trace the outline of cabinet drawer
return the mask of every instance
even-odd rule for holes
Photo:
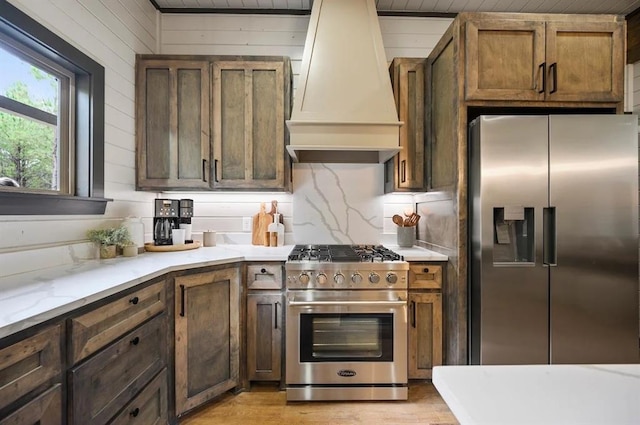
[[[62,407],[61,384],[57,384],[52,387],[17,410],[9,415],[0,419],[0,425],[31,425],[35,424],[42,425],[62,425]]]
[[[139,394],[134,398],[109,425],[158,425],[167,423],[167,388],[166,367],[155,379]]]
[[[57,376],[61,374],[61,326],[57,325],[5,348],[0,351],[0,409],[9,405],[21,397]]]
[[[409,277],[409,288],[414,289],[440,289],[442,286],[442,266],[428,263],[423,263],[421,264],[410,264]]]
[[[275,264],[251,264],[247,265],[247,289],[281,289],[283,284],[282,279],[282,264],[279,263]]]
[[[81,425],[105,424],[119,411],[166,365],[166,315],[161,315],[126,335],[81,365],[71,370],[70,398],[72,402],[71,415],[71,423]]]
[[[81,316],[71,319],[70,324],[71,350],[69,354],[71,363],[74,364],[90,355],[123,335],[150,318],[164,311],[166,303],[165,282],[161,281],[119,299]]]

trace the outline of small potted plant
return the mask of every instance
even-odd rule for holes
[[[132,244],[131,236],[127,228],[123,226],[118,226],[120,227],[101,229],[92,229],[87,232],[88,239],[92,241],[100,244],[100,258],[114,258],[116,255],[116,247],[121,248]]]

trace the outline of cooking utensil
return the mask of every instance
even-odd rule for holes
[[[393,215],[392,219],[395,224],[401,227],[405,226],[404,225],[404,221],[402,217],[400,215],[396,214],[394,215]]]
[[[412,227],[416,225],[420,217],[417,213],[412,213],[411,215],[404,219],[403,224],[404,227]]]

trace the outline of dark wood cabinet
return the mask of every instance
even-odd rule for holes
[[[131,402],[114,418],[110,425],[167,425],[167,372],[164,368]]]
[[[212,136],[214,171],[213,189],[291,190],[290,161],[284,147],[288,140],[285,120],[290,117],[291,101],[291,77],[289,58],[266,60],[245,57],[232,60],[215,60],[212,65]]]
[[[570,18],[549,20],[545,15],[519,15],[522,19],[501,19],[489,14],[470,17],[466,20],[465,46],[466,58],[466,100],[576,101],[581,102],[616,102],[622,100],[624,75],[624,24],[622,20],[614,21],[607,17],[582,19]]]
[[[280,381],[282,377],[283,331],[284,320],[283,299],[282,293],[269,291],[255,291],[247,295],[247,372],[249,381]]]
[[[247,381],[282,381],[284,358],[284,335],[285,315],[283,303],[283,263],[246,263],[246,272],[247,303],[246,322],[246,347]]]
[[[430,263],[411,263],[409,274],[409,323],[408,346],[408,379],[430,379],[432,375],[433,366],[441,365],[443,361],[443,327],[442,304],[442,265]]]
[[[106,424],[145,387],[166,365],[166,314],[162,314],[130,332],[81,364],[71,369],[69,395],[71,402],[69,423],[81,425]]]
[[[138,55],[136,59],[136,189],[141,190],[258,190],[291,191],[291,163],[285,149],[289,139],[285,121],[290,116],[292,93],[292,77],[290,60],[286,57],[150,55]]]
[[[398,154],[385,163],[385,193],[403,191],[426,191],[426,177],[425,134],[424,130],[425,116],[425,70],[426,58],[394,58],[389,68],[394,96],[399,118],[403,123],[399,131],[399,142],[402,149]]]
[[[174,314],[175,318],[175,394],[176,412],[178,416],[239,385],[240,316],[240,275],[237,266],[212,271],[178,276],[174,278],[175,298]]]
[[[206,189],[210,188],[209,91],[209,62],[205,60],[181,60],[142,58],[138,57],[136,64],[136,149],[137,155],[136,186],[138,190]]]
[[[61,354],[62,334],[62,325],[54,325],[12,344],[0,349],[0,425],[30,425],[37,423],[50,425],[63,423],[61,389],[63,362]]]

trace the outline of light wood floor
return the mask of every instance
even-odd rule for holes
[[[459,424],[431,383],[410,383],[408,401],[346,402],[286,402],[286,395],[284,391],[278,391],[277,387],[269,385],[253,385],[251,390],[237,395],[227,394],[210,405],[188,415],[180,421],[180,425],[201,425],[220,424],[239,425],[243,424],[274,425],[350,425],[363,424],[367,425],[390,424],[453,425]]]

